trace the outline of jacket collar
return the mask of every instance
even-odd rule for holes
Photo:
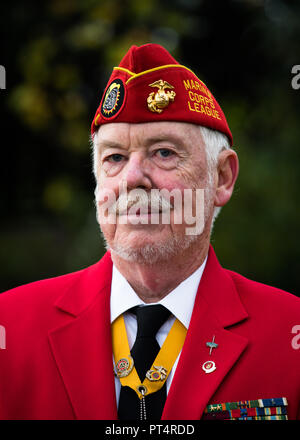
[[[248,314],[243,305],[240,298],[235,285],[229,273],[221,267],[212,246],[210,246],[206,267],[200,284],[199,285],[197,296],[199,302],[201,297],[205,301],[212,312],[218,320],[221,326],[228,327],[237,323],[247,318]],[[194,310],[194,315],[196,315],[200,305],[196,302]]]
[[[76,317],[86,309],[97,297],[101,292],[103,293],[110,294],[110,288],[112,276],[112,262],[110,252],[107,252],[99,262],[83,270],[76,273],[72,284],[68,288],[57,300],[54,305],[61,310],[70,314]]]

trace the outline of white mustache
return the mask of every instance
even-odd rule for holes
[[[142,213],[159,213],[173,209],[172,203],[167,200],[158,193],[158,191],[152,191],[151,194],[144,191],[132,190],[131,192],[125,193],[121,193],[117,201],[111,207],[112,211],[119,215],[126,215],[131,208],[135,206],[135,213],[138,209]]]

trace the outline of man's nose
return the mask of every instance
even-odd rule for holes
[[[132,189],[137,188],[151,189],[152,185],[151,179],[149,173],[149,169],[147,166],[145,158],[138,154],[132,154],[128,160],[123,170],[122,179],[127,182],[127,187]]]

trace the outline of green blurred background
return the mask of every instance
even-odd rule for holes
[[[240,174],[232,200],[223,210],[215,226],[212,241],[222,265],[249,277],[300,295],[298,230],[300,213],[298,192],[300,148],[300,90],[294,90],[291,85],[293,65],[300,64],[300,1],[258,0],[223,1],[201,0],[48,0],[43,2],[14,0],[2,4],[0,21],[1,43],[0,64],[6,67],[6,90],[0,90],[1,124],[1,236],[0,259],[1,275],[0,292],[24,283],[77,270],[97,261],[104,253],[93,204],[94,179],[92,174],[89,138],[90,125],[113,66],[117,64],[131,45],[152,42],[163,44],[181,63],[190,67],[210,88],[226,114],[240,160]]]

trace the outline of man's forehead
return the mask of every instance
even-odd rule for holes
[[[112,123],[106,124],[100,127],[97,133],[97,143],[101,145],[108,143],[130,142],[131,139],[136,138],[140,138],[141,141],[145,143],[157,140],[174,142],[179,144],[188,142],[192,138],[196,139],[200,143],[201,140],[200,127],[194,124],[181,122],[165,121],[160,122],[132,123]]]

